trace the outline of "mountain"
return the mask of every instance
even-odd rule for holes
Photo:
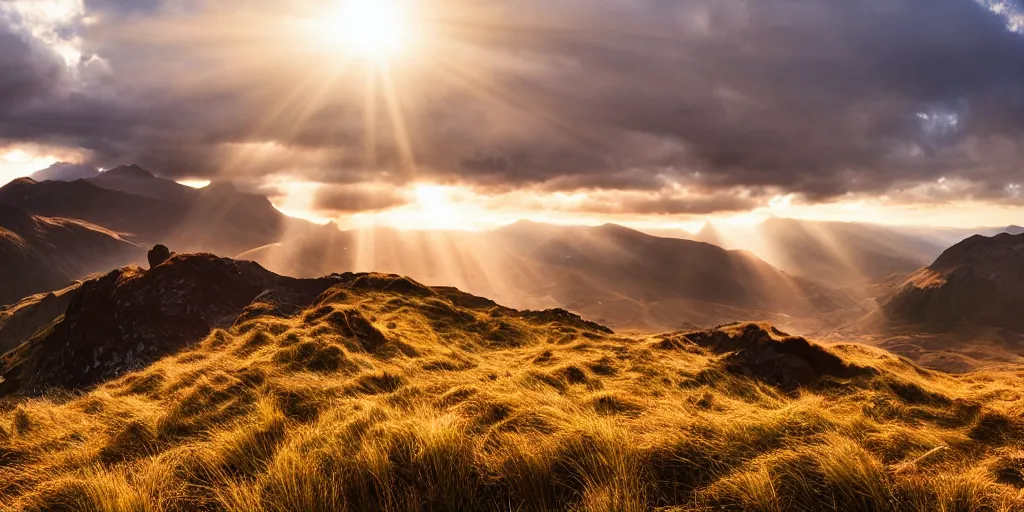
[[[188,202],[190,197],[194,192],[191,188],[166,179],[159,178],[138,165],[127,165],[118,167],[102,172],[86,181],[105,189],[123,192],[139,196],[171,202]]]
[[[653,236],[619,226],[559,226],[522,222],[490,232],[405,232],[387,229],[326,233],[290,239],[240,256],[257,260],[273,270],[287,274],[309,276],[332,272],[373,270],[401,274],[431,284],[448,283],[475,294],[492,297],[513,307],[536,309],[563,307],[617,328],[630,328],[654,331],[697,325],[715,325],[741,318],[770,320],[789,325],[844,308],[855,304],[846,294],[807,280],[789,276],[747,252],[729,251],[704,243]]]
[[[94,178],[69,182],[51,181],[39,182],[29,179],[20,179],[0,188],[0,201],[16,205],[37,215],[81,219],[121,233],[127,238],[144,245],[165,244],[182,251],[206,251],[233,255],[280,240],[288,232],[315,228],[311,223],[288,217],[276,210],[267,198],[239,191],[229,183],[213,184],[202,189],[192,189],[158,177],[137,166],[124,166],[102,173]]]
[[[1024,333],[1024,272],[1024,234],[1012,235],[1004,233],[991,237],[977,235],[967,239],[945,251],[935,262],[910,276],[884,306],[884,310],[890,318],[902,323],[919,324],[938,329],[946,329],[960,325],[988,326],[1008,329]]]
[[[76,283],[62,290],[29,296],[13,304],[5,306],[0,306],[0,355],[22,344],[50,325],[65,313],[73,291],[81,284]]]
[[[926,236],[903,232],[896,228],[871,224],[809,221],[773,217],[754,227],[725,227],[710,223],[698,234],[697,239],[728,248],[750,250],[786,272],[836,286],[849,287],[860,287],[912,272],[934,259],[948,244]]]
[[[201,255],[180,255],[150,270],[127,269],[81,284],[58,323],[0,359],[5,366],[0,415],[0,510],[343,510],[833,510],[837,507],[853,510],[1021,510],[1024,480],[1019,449],[1024,433],[1017,388],[1019,369],[954,376],[928,370],[874,348],[856,345],[825,346],[765,324],[737,323],[712,329],[647,335],[620,334],[562,310],[520,311],[446,287],[428,287],[402,276],[354,273],[301,282],[273,275],[253,264]]]
[[[9,304],[29,295],[63,288],[75,280],[90,274],[141,260],[145,253],[140,247],[103,228],[81,221],[62,218],[51,218],[33,215],[15,206],[0,201],[0,300],[0,304]]]

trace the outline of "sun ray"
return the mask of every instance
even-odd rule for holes
[[[403,171],[412,177],[416,176],[418,171],[412,143],[406,125],[403,108],[399,94],[394,85],[390,66],[385,63],[381,68],[380,76],[382,80],[383,89],[393,132],[401,161]]]
[[[556,109],[548,109],[514,93],[494,80],[490,80],[480,72],[472,70],[472,66],[460,66],[450,61],[440,61],[436,63],[443,71],[438,75],[450,81],[461,79],[460,85],[480,99],[495,102],[514,112],[525,112],[543,126],[554,128],[554,132],[563,137],[568,137],[574,143],[584,146],[602,145],[604,141],[599,137],[581,130],[577,124],[565,119],[562,119],[550,113]]]
[[[368,169],[377,169],[377,98],[378,94],[377,83],[377,74],[375,69],[371,67],[367,67],[365,75],[364,96],[364,166]]]

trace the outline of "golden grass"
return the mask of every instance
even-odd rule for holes
[[[550,324],[461,307],[442,297],[349,290],[327,293],[327,301],[292,319],[258,318],[227,331],[216,330],[195,347],[81,395],[55,395],[0,404],[0,510],[160,511],[181,510],[265,511],[424,510],[865,510],[1006,511],[1024,509],[1024,407],[1019,372],[949,375],[928,371],[878,350],[850,344],[831,348],[848,362],[878,369],[876,375],[827,382],[791,393],[724,371],[719,354],[664,338],[608,335],[566,324]]]

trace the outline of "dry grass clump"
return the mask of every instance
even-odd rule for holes
[[[753,356],[736,357],[722,345],[768,328],[745,326],[724,328],[711,348],[699,345],[700,336],[621,337],[556,314],[518,316],[481,301],[435,294],[413,282],[364,279],[349,289],[328,291],[312,308],[289,319],[252,318],[230,330],[217,330],[190,349],[86,393],[0,403],[0,510],[164,511],[525,510],[633,511],[648,510],[1024,510],[1024,403],[1016,373],[949,375],[926,371],[886,353],[857,346],[834,346],[825,354],[770,330]],[[757,378],[769,361],[764,354],[813,350],[813,356],[842,359],[837,371],[799,387]],[[794,347],[762,347],[774,340]],[[736,368],[744,360],[757,367]]]

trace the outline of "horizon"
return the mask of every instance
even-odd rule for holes
[[[411,217],[436,215],[429,207],[451,209],[461,205],[451,204],[444,200],[423,201],[421,197],[407,205],[389,211],[366,214],[358,213],[340,217],[323,217],[303,206],[296,208],[288,207],[288,197],[268,197],[275,209],[290,217],[322,225],[333,223],[343,230],[390,228],[402,231],[484,231],[496,229],[523,221],[566,226],[600,226],[606,224],[616,224],[657,236],[676,231],[697,235],[709,225],[724,229],[753,227],[773,218],[817,222],[862,224],[893,228],[976,229],[980,230],[1012,227],[1020,224],[1015,211],[993,218],[989,210],[981,209],[970,211],[968,216],[956,215],[957,220],[949,223],[934,222],[932,212],[920,212],[923,218],[887,215],[865,220],[863,208],[840,206],[825,216],[789,211],[791,207],[779,208],[775,205],[747,212],[714,216],[710,215],[683,220],[665,220],[662,216],[630,217],[574,215],[561,216],[527,211],[496,216],[486,222],[472,225],[448,220],[418,224],[402,221]],[[32,177],[33,173],[64,165],[83,166],[64,162],[53,162],[50,166],[17,176],[0,178],[0,187],[22,177]],[[179,179],[170,181],[195,189],[205,188],[216,180]],[[423,188],[439,191],[448,196],[443,185],[414,185],[413,193]],[[108,169],[94,168],[97,175],[117,167],[138,166],[138,164],[118,164]],[[467,213],[444,213],[449,219],[465,217]],[[261,195],[260,188],[250,191]],[[150,170],[158,178],[167,179]]]

